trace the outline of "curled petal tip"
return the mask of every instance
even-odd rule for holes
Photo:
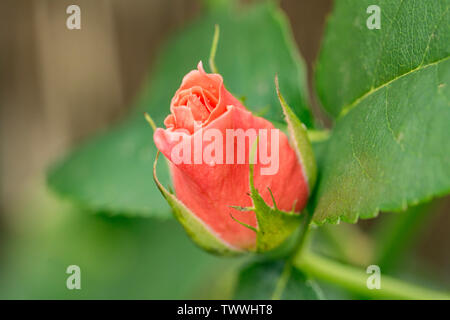
[[[200,60],[197,66],[197,69],[202,73],[206,73],[204,70],[202,61]]]

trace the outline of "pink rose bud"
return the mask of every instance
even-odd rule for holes
[[[232,252],[256,250],[258,221],[254,211],[242,210],[242,208],[256,208],[250,193],[249,163],[253,163],[254,186],[266,204],[281,211],[290,212],[294,216],[305,207],[309,194],[308,179],[299,154],[290,144],[286,135],[274,127],[271,122],[251,114],[224,86],[222,76],[218,74],[206,74],[200,61],[197,70],[190,71],[184,78],[180,87],[176,92],[170,104],[171,114],[163,121],[167,129],[157,128],[154,134],[154,141],[157,147],[169,161],[175,196],[164,190],[163,194],[172,206],[176,216],[185,227],[193,239],[202,246],[214,251],[221,246]],[[214,239],[219,245],[205,245],[205,238]],[[201,232],[210,233],[206,236],[198,233]]]

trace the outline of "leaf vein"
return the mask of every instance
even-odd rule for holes
[[[425,65],[420,65],[417,67],[392,79],[380,85],[379,86],[368,91],[355,100],[350,104],[343,108],[338,118],[339,119],[343,117],[349,112],[356,107],[359,103],[372,94],[387,86],[396,81],[408,75],[413,73],[441,63],[449,59],[450,57],[450,56],[447,56],[443,58],[429,63]]]

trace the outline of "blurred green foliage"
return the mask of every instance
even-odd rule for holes
[[[30,213],[24,213],[8,236],[15,241],[3,243],[3,259],[0,277],[0,298],[9,299],[147,299],[228,298],[233,278],[229,271],[242,262],[238,259],[221,259],[209,254],[194,246],[174,219],[162,221],[153,219],[117,217],[87,212],[55,199],[44,193],[43,197],[30,205]],[[69,265],[78,265],[81,269],[81,290],[67,290],[66,285],[66,270]]]

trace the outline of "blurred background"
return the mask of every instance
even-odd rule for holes
[[[45,185],[45,174],[49,165],[85,139],[117,122],[127,114],[154,66],[153,62],[161,45],[168,36],[202,13],[202,2],[189,0],[84,0],[1,0],[0,5],[0,270],[0,298],[150,298],[227,297],[232,287],[232,267],[241,264],[241,260],[218,259],[197,250],[187,239],[179,226],[171,220],[111,217],[105,214],[96,215],[51,193]],[[386,213],[373,221],[362,221],[349,232],[348,226],[328,227],[318,235],[318,249],[333,253],[336,248],[321,244],[322,238],[357,237],[360,247],[337,248],[350,257],[359,256],[353,263],[362,265],[373,260],[374,242],[392,247],[391,254],[382,258],[388,271],[416,281],[450,286],[450,202],[448,197],[409,211],[418,218],[405,223]],[[312,90],[312,73],[327,15],[332,10],[332,0],[281,0],[280,4],[289,18],[298,47],[306,62],[314,114],[327,127],[330,123],[319,107]],[[71,264],[80,265],[82,272],[82,290],[67,290],[65,269]],[[66,7],[77,3],[82,9],[82,30],[68,30],[65,26],[67,16]],[[396,248],[396,239],[389,239],[389,228],[398,223],[404,223],[406,244]],[[222,281],[212,281],[220,273]],[[342,293],[336,293],[337,297],[347,297]],[[179,261],[184,261],[182,270]]]

